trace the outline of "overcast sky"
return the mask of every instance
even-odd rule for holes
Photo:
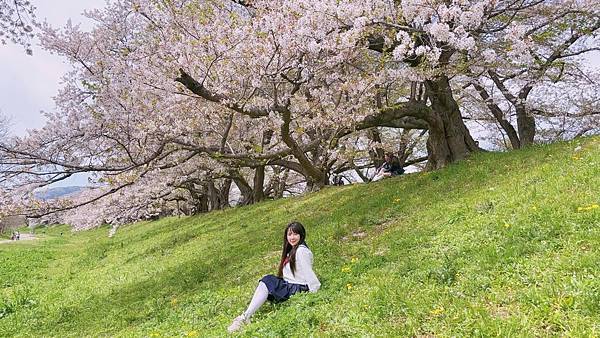
[[[37,46],[37,41],[34,41],[34,56],[29,56],[25,54],[23,47],[11,44],[0,46],[0,112],[12,120],[11,131],[16,135],[21,136],[25,135],[27,129],[38,128],[44,125],[44,119],[40,111],[51,111],[55,108],[52,98],[57,92],[60,85],[60,78],[69,68],[62,58],[56,55],[52,55]],[[42,22],[46,20],[55,27],[63,27],[69,18],[74,23],[81,23],[84,29],[91,27],[89,20],[81,15],[84,10],[102,7],[106,4],[104,0],[39,0],[34,2],[38,20]]]
[[[0,113],[10,118],[12,123],[11,130],[13,135],[22,136],[26,135],[26,130],[42,127],[45,121],[41,111],[51,111],[55,108],[52,97],[57,93],[62,75],[70,69],[64,59],[56,55],[52,55],[37,46],[38,42],[34,40],[34,56],[29,56],[25,54],[23,47],[11,44],[0,46]],[[63,27],[69,19],[75,24],[80,22],[83,29],[88,29],[92,26],[90,21],[81,15],[84,10],[102,7],[106,4],[104,0],[39,0],[34,2],[37,9],[37,18],[41,23],[45,20],[55,27]],[[56,186],[79,185],[87,185],[87,175],[80,175],[54,185]]]

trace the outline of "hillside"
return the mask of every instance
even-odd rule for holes
[[[39,199],[44,200],[54,199],[62,197],[66,197],[70,195],[76,194],[87,188],[80,186],[69,186],[65,187],[59,187],[49,188],[35,192],[35,197]]]
[[[507,153],[483,153],[441,171],[406,175],[376,183],[328,188],[318,193],[185,218],[169,218],[122,227],[113,238],[107,238],[108,228],[73,234],[64,227],[51,228],[40,234],[41,240],[0,245],[0,336],[224,336],[230,321],[246,307],[259,277],[275,270],[279,254],[282,228],[291,220],[299,220],[307,226],[307,240],[315,256],[315,269],[323,285],[319,293],[298,295],[282,305],[263,307],[240,335],[253,336],[535,336],[599,336],[600,330],[600,136]]]

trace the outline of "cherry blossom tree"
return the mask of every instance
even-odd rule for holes
[[[547,107],[554,105],[583,122],[585,113],[563,107],[560,101],[554,99],[551,88],[557,88],[556,84],[570,83],[574,90],[569,90],[577,99],[585,96],[578,88],[582,83],[588,88],[595,82],[590,76],[590,70],[585,69],[581,56],[587,53],[599,50],[600,14],[596,4],[590,1],[561,1],[555,2],[524,3],[517,9],[507,11],[505,15],[512,15],[512,21],[498,27],[491,26],[482,32],[488,42],[484,48],[485,59],[480,62],[473,62],[470,66],[472,71],[476,76],[471,83],[495,119],[509,139],[512,148],[519,148],[533,143],[536,133],[536,116],[557,116],[556,108],[547,112]],[[511,114],[516,116],[516,128],[512,125]]]
[[[35,20],[35,8],[31,2],[27,0],[0,0],[0,42],[3,46],[9,42],[21,45],[24,47],[27,54],[32,56],[33,52],[30,40],[34,37],[33,32],[33,27],[37,24]]]
[[[201,1],[121,0],[85,14],[97,24],[89,33],[69,23],[61,29],[43,25],[42,47],[66,58],[73,66],[56,98],[58,110],[48,115],[49,124],[25,137],[0,144],[1,183],[7,196],[20,196],[15,210],[41,215],[59,211],[69,213],[77,207],[107,210],[89,219],[96,225],[108,220],[115,224],[158,214],[179,212],[178,202],[198,212],[228,207],[233,185],[240,191],[240,205],[282,196],[300,181],[309,191],[331,183],[332,177],[351,170],[368,181],[368,168],[378,164],[385,150],[395,151],[406,165],[427,160],[425,170],[437,169],[480,150],[464,122],[464,110],[476,105],[488,108],[506,131],[513,128],[502,109],[522,109],[517,115],[517,139],[525,145],[532,140],[531,112],[550,110],[530,106],[555,78],[557,87],[568,77],[560,74],[561,64],[571,63],[577,55],[593,49],[587,40],[597,34],[597,12],[591,1],[548,2],[536,0],[456,0],[354,1],[314,0]],[[40,202],[30,198],[32,189],[62,180],[81,172],[93,172],[100,187],[89,191],[77,201]],[[469,92],[472,101],[458,100]],[[423,144],[426,155],[418,150]]]
[[[0,112],[0,140],[4,141],[8,138],[10,129],[10,120],[9,118],[5,116]]]

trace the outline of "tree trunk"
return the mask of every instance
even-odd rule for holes
[[[533,144],[536,130],[535,119],[532,115],[528,114],[524,105],[521,107],[517,106],[517,125],[521,143],[521,146],[527,146]]]
[[[325,178],[322,180],[315,180],[311,177],[307,175],[308,176],[305,176],[307,180],[306,182],[306,186],[305,191],[308,192],[315,192],[320,190],[327,185],[329,180],[327,175],[322,176]]]
[[[214,182],[212,180],[207,183],[207,194],[209,207],[209,211],[216,210],[218,205],[219,205],[219,195],[216,187],[215,186]]]
[[[527,85],[520,90],[518,96],[516,97],[512,94],[510,92],[496,72],[489,70],[488,73],[498,88],[509,102],[514,105],[517,117],[517,128],[519,135],[520,145],[521,147],[533,144],[536,130],[535,119],[532,115],[528,113],[525,103],[529,94],[533,88],[531,85]]]
[[[209,211],[209,203],[208,196],[205,194],[200,194],[195,198],[194,199],[194,213],[198,214],[201,213],[205,213]]]
[[[212,180],[207,183],[207,192],[209,203],[209,207],[210,211],[223,209],[229,206],[229,194],[230,188],[232,181],[231,179],[225,179],[224,182],[219,189]]]
[[[289,169],[285,169],[279,168],[275,170],[274,177],[272,178],[276,181],[272,182],[272,183],[274,191],[274,198],[277,199],[282,198],[284,194],[289,174]]]
[[[265,166],[260,166],[256,168],[255,167],[255,171],[253,183],[253,194],[252,203],[256,203],[261,201],[265,199],[264,190],[265,168]]]
[[[291,112],[286,109],[281,115],[284,123],[280,126],[280,135],[282,140],[289,148],[292,154],[301,166],[302,175],[307,179],[306,191],[318,191],[328,183],[328,177],[326,172],[324,172],[309,159],[302,149],[298,146],[297,142],[293,139],[290,132]]]
[[[377,169],[383,164],[384,160],[385,150],[379,147],[374,148],[376,149],[369,149],[369,157]],[[367,136],[371,141],[380,143],[382,142],[380,134],[378,128],[374,128],[368,131]]]
[[[533,144],[536,130],[535,119],[533,115],[528,113],[525,103],[527,99],[528,95],[532,88],[531,86],[525,86],[520,92],[518,98],[518,104],[515,105],[517,116],[517,126],[522,146],[527,146]]]
[[[473,83],[474,87],[478,92],[490,111],[502,128],[507,135],[513,149],[519,149],[521,146],[521,142],[517,133],[517,132],[507,119],[505,119],[502,111],[498,105],[492,101],[490,96],[483,86],[478,83]]]
[[[427,95],[431,103],[432,112],[426,115],[426,119],[429,126],[429,136],[427,142],[427,146],[429,157],[425,170],[434,170],[444,167],[450,163],[464,159],[471,153],[479,150],[478,146],[471,136],[463,121],[458,105],[453,96],[448,77],[443,75],[433,80],[429,80],[425,81]]]
[[[265,166],[258,166],[255,170],[253,181],[253,186],[250,186],[245,178],[240,174],[236,172],[232,177],[241,194],[241,200],[237,205],[249,205],[254,203],[259,202],[265,199],[264,187],[265,171]]]
[[[206,192],[206,186],[203,184],[199,184],[197,185],[193,182],[187,182],[180,186],[180,187],[187,190],[191,197],[191,209],[192,207],[191,213],[195,214],[204,213],[209,211],[208,198]]]
[[[229,197],[231,188],[232,180],[228,178],[223,180],[223,182],[220,187],[219,191],[219,200],[218,209],[223,209],[229,207],[230,207],[229,201]]]
[[[252,204],[253,198],[253,190],[244,178],[240,175],[238,176],[234,176],[233,180],[240,191],[241,197],[241,201],[237,204],[240,205],[248,205]]]

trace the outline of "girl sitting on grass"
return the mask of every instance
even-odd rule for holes
[[[283,239],[283,248],[277,276],[271,275],[266,275],[260,280],[253,297],[246,311],[234,319],[228,330],[231,333],[237,331],[245,324],[250,323],[250,318],[259,308],[263,304],[268,300],[274,303],[279,303],[285,301],[295,293],[308,291],[315,292],[320,288],[320,283],[312,268],[313,262],[313,255],[305,242],[306,233],[302,224],[298,222],[293,222],[288,224],[284,232]]]

